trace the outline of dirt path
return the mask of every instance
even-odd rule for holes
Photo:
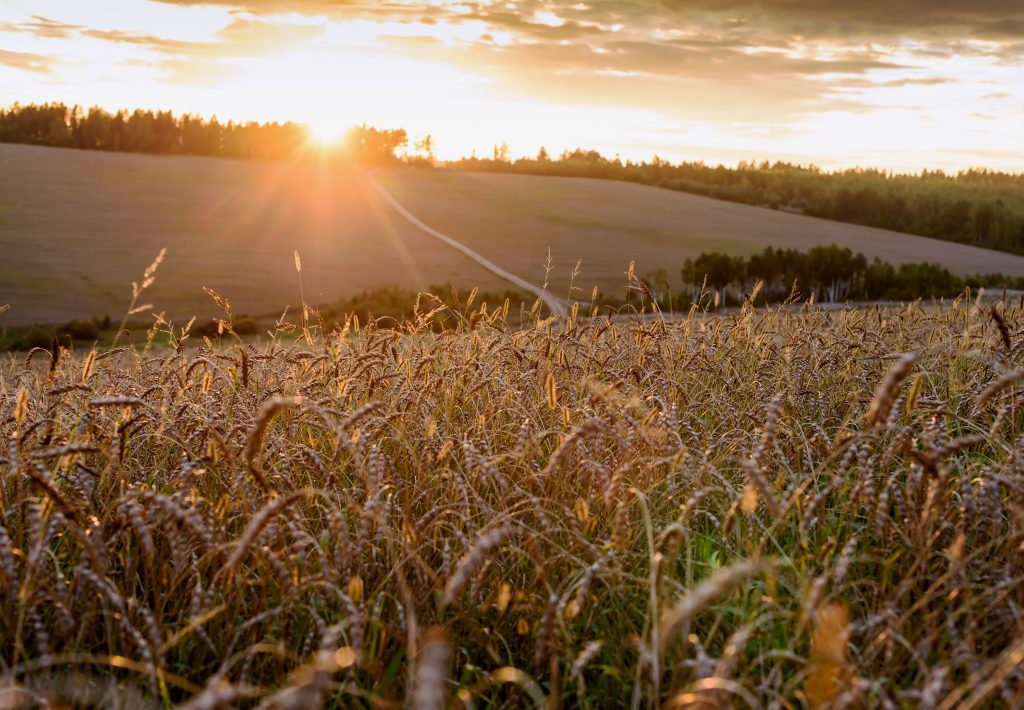
[[[567,314],[565,303],[545,290],[505,270],[463,244],[449,236],[430,227],[401,205],[376,179],[372,173],[368,179],[371,184],[384,200],[388,204],[400,215],[417,228],[467,256],[484,268],[501,278],[518,287],[536,295],[547,305],[552,314],[563,317]]]

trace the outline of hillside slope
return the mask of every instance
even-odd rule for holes
[[[503,290],[507,284],[472,260],[420,231],[385,204],[362,175],[315,166],[208,158],[144,156],[0,144],[0,303],[12,304],[0,323],[55,322],[72,318],[123,314],[130,296],[130,286],[163,246],[169,251],[146,300],[175,320],[217,312],[202,287],[211,287],[231,299],[236,314],[274,312],[299,301],[299,283],[291,254],[297,249],[302,257],[306,302],[327,302],[368,289],[389,286],[418,289],[447,281],[460,286]],[[891,261],[935,261],[960,274],[995,272],[1024,276],[1024,258],[950,243],[735,204],[621,182],[407,169],[384,171],[376,177],[414,215],[528,282],[548,285],[557,296],[568,296],[571,268],[582,259],[582,275],[574,283],[585,298],[595,284],[607,293],[621,294],[629,261],[636,259],[638,274],[662,267],[675,279],[685,258],[710,249],[748,255],[770,245],[803,249],[833,242]],[[545,264],[549,247],[555,269],[546,275]]]
[[[415,289],[446,281],[505,289],[505,283],[459,253],[444,248],[388,209],[360,175],[327,172],[315,166],[208,158],[146,156],[0,144],[0,303],[10,303],[13,308],[1,317],[7,323],[48,322],[107,314],[117,319],[127,307],[131,284],[164,246],[169,250],[146,301],[177,319],[218,311],[201,287],[211,287],[231,299],[236,313],[272,313],[301,300],[292,251],[301,252],[306,301],[325,302],[368,289],[391,285]]]
[[[960,275],[1000,272],[1012,276],[1024,276],[1024,257],[954,243],[734,203],[624,182],[592,179],[420,170],[382,172],[377,178],[408,209],[433,226],[526,278],[543,279],[543,259],[549,246],[556,268],[551,277],[554,290],[565,293],[571,268],[581,258],[583,278],[576,282],[588,291],[595,282],[603,289],[622,289],[628,261],[636,259],[639,274],[663,267],[677,281],[684,259],[712,249],[735,255],[749,255],[770,246],[806,250],[817,245],[837,244],[893,263],[926,261],[939,263]]]

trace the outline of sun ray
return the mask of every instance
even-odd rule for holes
[[[340,143],[349,127],[344,121],[337,120],[334,117],[326,115],[310,119],[306,122],[306,126],[312,140],[316,143],[324,147],[334,146]]]

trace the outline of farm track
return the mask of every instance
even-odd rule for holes
[[[502,268],[452,237],[429,226],[413,214],[394,198],[376,179],[375,175],[371,174],[368,179],[373,187],[386,203],[407,221],[422,231],[467,256],[492,273],[518,287],[534,294],[544,302],[553,314],[561,317],[567,314],[565,303],[545,290]]]

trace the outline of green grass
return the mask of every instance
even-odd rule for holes
[[[0,433],[9,443],[0,460],[0,679],[54,703],[151,705],[271,698],[280,706],[440,707],[443,698],[479,708],[545,703],[552,707],[814,705],[969,707],[1021,704],[1024,585],[1019,382],[1021,309],[999,306],[1005,337],[988,311],[972,304],[831,312],[763,310],[677,320],[535,320],[515,329],[475,301],[461,329],[435,334],[424,319],[391,330],[350,324],[342,334],[288,333],[267,343],[89,353],[8,357],[0,371]]]

